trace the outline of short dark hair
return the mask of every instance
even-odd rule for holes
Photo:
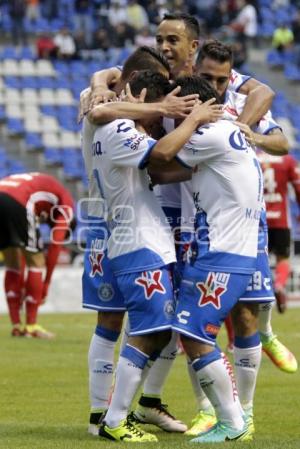
[[[194,39],[198,40],[200,36],[200,26],[198,20],[193,16],[189,14],[183,13],[178,13],[165,13],[162,20],[175,20],[182,21],[184,22],[186,27]]]
[[[232,47],[221,42],[217,40],[206,40],[203,44],[199,52],[196,63],[196,66],[200,65],[204,58],[209,58],[218,62],[223,63],[228,61],[232,67],[233,63],[233,51]]]
[[[206,79],[199,76],[183,76],[185,77],[180,77],[176,79],[175,85],[172,85],[173,89],[180,85],[181,89],[178,95],[180,96],[184,96],[192,94],[199,94],[199,100],[204,102],[212,98],[216,98],[216,103],[221,104],[221,101],[219,95]]]
[[[168,62],[164,55],[159,51],[151,47],[143,46],[136,49],[128,58],[125,63],[123,67],[122,74],[122,79],[127,80],[134,71],[146,70],[159,71],[162,67],[170,73],[170,67]]]
[[[153,102],[163,97],[168,94],[171,90],[171,86],[168,79],[166,77],[159,73],[148,70],[143,71],[138,71],[129,83],[130,85],[131,91],[134,96],[138,96],[144,87],[147,89],[147,92],[145,100],[147,102]]]

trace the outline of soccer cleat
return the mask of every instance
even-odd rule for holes
[[[201,434],[197,437],[189,441],[192,443],[214,443],[232,441],[252,441],[252,436],[249,431],[248,427],[246,423],[243,429],[237,430],[227,425],[220,422],[217,422],[211,429],[206,432]]]
[[[277,308],[278,312],[282,314],[286,311],[287,307],[287,295],[284,289],[282,288],[278,289],[276,289],[274,293],[275,295]]]
[[[14,325],[11,332],[11,336],[16,337],[23,337],[24,335],[24,330],[21,329],[20,325]]]
[[[268,338],[261,336],[262,347],[264,351],[275,365],[280,369],[285,372],[290,373],[294,373],[298,370],[298,365],[297,361],[295,357],[289,349],[281,343],[278,339],[276,335],[271,336],[273,337]]]
[[[34,325],[26,325],[24,333],[25,337],[30,338],[49,339],[53,339],[55,336],[56,335],[48,331],[41,326],[37,324],[32,324]]]
[[[191,424],[191,428],[186,431],[185,434],[191,436],[195,436],[199,435],[199,434],[207,431],[216,424],[217,420],[213,410],[209,411],[209,412],[201,410],[197,414],[194,419],[193,419]]]
[[[127,419],[123,419],[118,427],[112,428],[108,427],[104,421],[101,423],[99,431],[99,436],[115,441],[121,441],[133,443],[153,442],[157,442],[158,440],[156,436],[150,433],[145,432],[140,429]]]
[[[254,421],[253,410],[254,409],[250,408],[246,410],[244,410],[244,420],[245,422],[248,426],[248,430],[252,437],[254,435],[255,431]]]
[[[161,403],[160,398],[158,403],[153,407],[149,407],[143,406],[139,404],[134,412],[135,419],[136,417],[140,423],[145,424],[151,424],[155,425],[165,431],[170,432],[179,432],[183,433],[187,430],[187,426],[181,421],[177,419],[172,415],[168,412],[167,405]]]
[[[104,412],[91,412],[90,415],[88,430],[88,433],[92,435],[97,436],[99,435],[99,431],[101,423],[104,417]]]

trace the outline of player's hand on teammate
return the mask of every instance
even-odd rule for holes
[[[124,90],[122,91],[120,95],[120,99],[123,101],[127,101],[133,103],[144,103],[146,98],[147,90],[146,88],[143,88],[140,93],[138,97],[133,96],[129,83],[127,83]]]
[[[91,109],[101,103],[106,103],[111,101],[115,101],[117,100],[117,96],[115,92],[111,90],[106,86],[105,85],[101,86],[99,85],[92,90],[90,107]]]
[[[181,97],[177,96],[180,91],[180,86],[178,86],[166,96],[162,102],[163,107],[164,111],[164,116],[175,119],[178,118],[184,118],[189,115],[189,114],[193,109],[194,105],[198,102],[198,94],[194,94]]]
[[[207,101],[203,103],[198,100],[194,106],[190,115],[191,119],[194,119],[197,126],[207,123],[215,122],[221,118],[223,114],[223,106],[219,104],[215,104],[216,98],[212,98]]]
[[[255,134],[247,124],[242,123],[238,121],[235,122],[235,123],[241,130],[244,134],[247,141],[251,146],[255,146],[256,144]]]

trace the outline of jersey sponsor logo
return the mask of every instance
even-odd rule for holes
[[[199,307],[203,307],[210,304],[216,309],[219,310],[221,309],[221,297],[227,290],[227,285],[231,274],[225,273],[219,273],[209,272],[209,273],[205,282],[200,282],[196,283],[196,286],[201,292],[198,304]]]
[[[103,276],[103,270],[102,263],[104,256],[104,251],[99,249],[99,241],[102,246],[102,240],[96,239],[92,241],[91,245],[91,249],[89,257],[90,264],[91,266],[90,277],[95,277],[98,273],[98,275]]]
[[[134,135],[126,139],[124,146],[128,147],[129,148],[133,151],[136,151],[139,147],[140,143],[145,140],[146,136],[147,135],[142,135],[134,134]]]
[[[178,322],[182,324],[187,324],[188,322],[188,318],[190,317],[191,313],[185,310],[184,310],[177,314],[177,316]]]
[[[105,302],[109,302],[113,298],[114,294],[114,290],[111,284],[107,283],[103,283],[105,284],[101,284],[98,289],[98,296],[100,299],[101,300]]]
[[[126,122],[124,121],[120,123],[117,126],[117,133],[123,132],[127,132],[131,130],[132,128],[130,126],[126,126]]]
[[[220,327],[212,324],[208,323],[205,328],[205,331],[210,334],[216,336],[218,333],[220,329]]]
[[[155,293],[157,292],[162,294],[166,293],[166,291],[162,283],[161,282],[162,272],[161,270],[158,270],[154,271],[146,271],[142,272],[141,276],[135,279],[135,284],[143,287],[146,299],[150,300]]]
[[[242,131],[237,130],[237,131],[232,132],[229,138],[229,142],[232,148],[242,151],[247,150],[248,148],[246,141],[241,132]]]

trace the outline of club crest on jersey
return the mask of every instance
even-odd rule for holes
[[[98,295],[101,300],[105,302],[110,302],[114,295],[114,290],[111,284],[107,283],[103,283],[105,284],[101,284],[98,289]]]
[[[90,277],[95,277],[98,273],[98,275],[103,276],[103,272],[102,261],[104,257],[104,253],[103,250],[100,250],[97,244],[97,239],[91,242],[91,248],[89,256],[90,265],[91,265]]]
[[[166,291],[164,287],[161,282],[162,272],[161,270],[156,270],[154,271],[146,271],[142,272],[141,276],[135,279],[135,284],[143,287],[146,299],[150,300],[151,298],[156,292],[164,294]]]
[[[219,273],[209,272],[209,273],[205,282],[199,282],[195,285],[199,290],[201,292],[200,297],[198,304],[199,307],[203,307],[209,304],[211,304],[215,309],[219,310],[221,307],[221,297],[227,290],[227,285],[229,280],[230,274],[226,273]]]

